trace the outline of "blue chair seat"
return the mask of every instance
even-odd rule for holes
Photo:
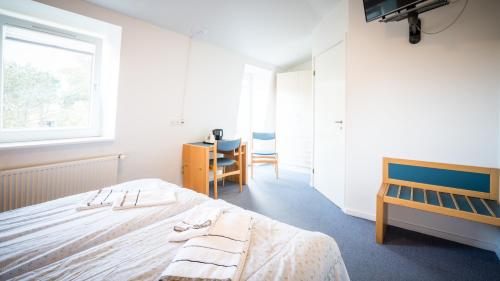
[[[275,155],[278,154],[274,151],[254,151],[253,153],[254,155],[269,156]]]
[[[220,167],[230,166],[235,164],[236,162],[235,160],[227,158],[218,158],[217,161],[217,166]],[[210,166],[213,166],[213,159],[210,159]]]

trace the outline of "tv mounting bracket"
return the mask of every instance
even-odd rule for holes
[[[406,8],[398,11],[394,14],[390,16],[386,16],[381,18],[380,22],[386,22],[384,23],[402,21],[400,20],[408,19],[409,27],[409,40],[411,44],[418,44],[421,40],[421,21],[419,18],[419,14],[426,12],[445,5],[449,4],[449,0],[431,0],[422,5],[413,5]]]
[[[421,21],[418,16],[418,12],[415,11],[408,14],[409,32],[409,42],[412,44],[416,44],[420,42],[421,40]]]

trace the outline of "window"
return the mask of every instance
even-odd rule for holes
[[[251,113],[252,103],[251,95],[252,89],[251,90],[252,82],[252,73],[245,72],[243,76],[240,97],[238,115],[237,128],[237,132],[238,136],[239,136],[245,140],[251,140],[252,124],[252,117]]]
[[[250,141],[252,138],[252,132],[270,132],[274,131],[274,73],[266,69],[251,65],[245,65],[242,79],[238,114],[237,133],[243,140]],[[266,150],[274,149],[274,143],[266,141],[261,142],[256,140],[253,143],[257,149]]]
[[[0,71],[1,75],[0,92],[0,143],[94,137],[100,136],[102,132],[102,98],[99,91],[101,40],[85,35],[58,29],[23,20],[5,16],[0,16],[1,30],[1,40],[0,47],[2,58]]]
[[[237,131],[238,135],[247,140],[251,140],[251,132],[255,131],[260,132],[270,132],[274,131],[274,72],[252,65],[245,65],[243,73],[240,96],[240,101],[238,115]]]

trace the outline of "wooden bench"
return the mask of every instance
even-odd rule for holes
[[[387,205],[391,204],[445,215],[492,225],[500,226],[499,183],[499,169],[447,164],[388,158],[383,159],[383,181],[377,196],[376,229],[376,240],[378,244],[383,244],[385,228],[387,223]]]

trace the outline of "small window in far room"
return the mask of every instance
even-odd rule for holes
[[[0,90],[0,143],[6,143],[91,137],[98,137],[101,133],[101,98],[98,90],[101,44],[100,39],[40,25],[30,22],[5,16],[0,16],[1,26],[1,38],[0,47],[2,58],[2,64],[0,70],[2,79]]]
[[[251,65],[245,65],[241,85],[238,116],[237,133],[243,140],[251,143],[252,137],[252,132],[274,132],[274,98],[274,73],[270,70]],[[253,144],[263,150],[270,149],[273,144],[269,142],[260,143],[257,139]]]

